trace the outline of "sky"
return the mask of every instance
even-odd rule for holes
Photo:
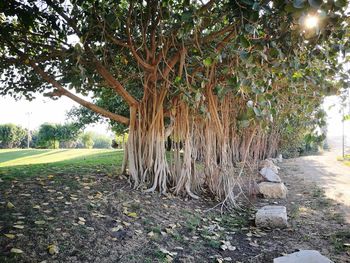
[[[62,124],[68,121],[66,114],[73,106],[78,106],[78,104],[66,97],[62,97],[57,100],[53,100],[49,98],[38,95],[36,99],[32,101],[28,101],[24,99],[17,101],[9,96],[0,96],[0,124],[7,123],[12,123],[20,125],[25,128],[29,126],[30,130],[37,129],[43,122],[60,123]],[[95,125],[89,125],[86,130],[93,131],[103,134],[111,134],[107,124],[97,124]]]

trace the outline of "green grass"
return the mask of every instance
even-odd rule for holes
[[[350,252],[350,247],[344,245],[347,243],[347,245],[350,241],[350,230],[343,230],[341,231],[336,231],[331,237],[331,243],[332,243],[334,248],[338,253],[343,251]]]
[[[37,176],[46,176],[49,174],[70,174],[99,173],[115,174],[120,171],[120,169],[123,157],[123,150],[93,149],[61,149],[57,150],[27,149],[7,149],[5,150],[0,150],[0,178],[5,179],[18,179],[22,177]]]
[[[348,154],[349,155],[345,155],[344,158],[340,157],[337,157],[337,160],[340,161],[347,166],[350,166],[350,155]]]

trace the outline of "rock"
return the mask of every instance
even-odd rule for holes
[[[284,184],[282,183],[264,182],[262,182],[258,184],[259,193],[261,193],[264,197],[265,198],[286,198],[286,197],[288,190]]]
[[[281,257],[275,258],[272,263],[334,263],[326,257],[320,254],[318,251],[314,250],[302,250],[298,252],[297,252]]]
[[[282,164],[283,160],[282,154],[279,154],[277,160],[280,164],[281,162]]]
[[[261,162],[260,167],[262,168],[267,167],[265,168],[270,168],[274,173],[278,174],[278,171],[280,168],[274,164],[272,160],[268,159],[265,159],[265,160]]]
[[[287,214],[286,207],[282,206],[265,206],[263,207],[257,211],[255,220],[256,226],[260,227],[275,228],[283,228],[287,227]]]
[[[275,182],[280,183],[281,181],[280,177],[270,168],[269,167],[265,167],[261,169],[259,173],[268,181],[271,182]]]

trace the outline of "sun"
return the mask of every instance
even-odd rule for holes
[[[307,29],[310,29],[315,28],[318,24],[319,20],[317,16],[311,15],[309,15],[305,18],[304,23],[304,24]]]

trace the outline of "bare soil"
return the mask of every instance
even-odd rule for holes
[[[343,208],[341,204],[326,198],[323,190],[312,182],[303,178],[301,167],[293,165],[296,160],[290,160],[282,164],[280,174],[289,189],[288,199],[284,200],[269,200],[251,197],[251,204],[241,204],[246,209],[221,214],[219,208],[211,209],[216,203],[205,197],[199,200],[188,200],[170,195],[165,197],[157,194],[147,194],[132,189],[125,178],[107,176],[107,174],[56,174],[48,176],[0,182],[0,262],[231,262],[272,262],[273,258],[302,249],[316,249],[337,263],[350,262],[350,229],[342,214]],[[254,216],[256,209],[268,204],[279,204],[286,205],[289,216],[289,228],[281,230],[258,229],[254,225]],[[50,244],[58,248],[52,256],[49,252]],[[21,255],[10,251],[14,248],[22,250]],[[231,245],[224,250],[221,246],[225,243]]]

